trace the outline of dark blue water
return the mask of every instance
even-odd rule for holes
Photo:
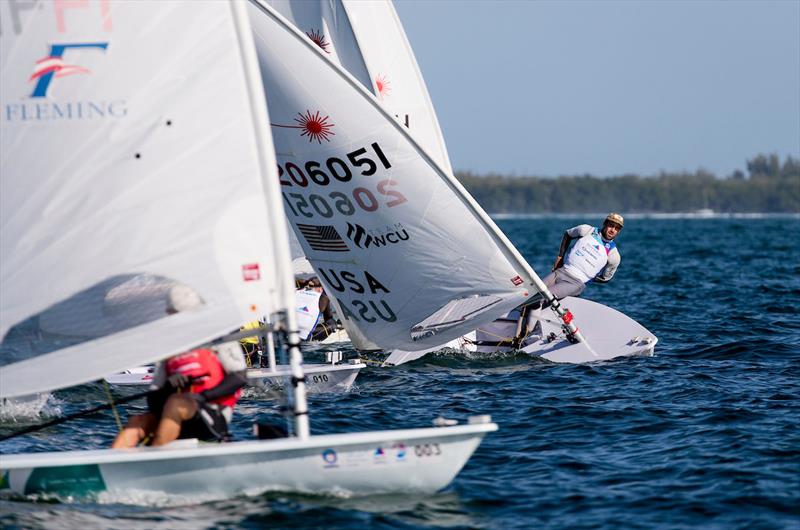
[[[585,297],[613,306],[640,321],[660,338],[656,356],[583,366],[549,364],[516,354],[482,359],[444,353],[393,369],[368,368],[358,377],[357,388],[345,395],[312,396],[312,430],[317,433],[425,426],[438,414],[462,420],[473,414],[490,413],[502,430],[488,436],[453,485],[437,495],[346,498],[274,494],[187,506],[143,506],[0,501],[0,524],[5,527],[88,528],[420,528],[437,527],[460,528],[800,528],[800,219],[778,219],[629,219],[620,238],[622,265],[611,284],[590,286]],[[112,417],[84,419],[31,437],[0,443],[2,452],[104,447],[116,432]],[[563,231],[578,219],[517,219],[498,222],[537,271],[549,270]],[[56,394],[66,413],[104,399],[100,386],[80,388]],[[244,402],[234,430],[245,438],[251,421],[275,406],[250,399]]]

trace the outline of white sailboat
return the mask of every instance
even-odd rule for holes
[[[155,361],[205,343],[262,314],[272,315],[288,335],[293,385],[294,437],[282,439],[205,445],[189,439],[158,448],[56,452],[0,455],[0,488],[26,494],[94,495],[100,492],[115,493],[232,495],[269,490],[365,493],[438,490],[453,479],[486,434],[498,428],[481,417],[470,424],[449,427],[310,436],[303,369],[293,305],[293,287],[289,248],[267,112],[246,11],[239,1],[176,3],[108,2],[101,11],[78,6],[64,18],[65,5],[54,3],[21,13],[21,31],[0,34],[2,166],[0,335],[6,338],[57,304],[68,303],[88,316],[109,313],[111,306],[93,307],[85,292],[104,281],[142,272],[191,287],[205,302],[198,308],[167,316],[142,317],[101,337],[76,344],[35,344],[30,357],[0,366],[0,398],[20,396],[84,383],[128,367]],[[136,315],[135,299],[114,308]],[[174,39],[174,28],[181,27],[181,39]]]
[[[281,181],[287,212],[306,254],[326,288],[337,299],[348,325],[356,329],[367,341],[393,353],[387,361],[395,365],[440,348],[487,324],[537,295],[549,300],[561,331],[544,346],[527,344],[532,355],[551,354],[554,361],[587,362],[629,354],[630,347],[597,352],[575,323],[598,315],[593,306],[581,304],[580,315],[571,313],[555,299],[521,255],[442,163],[437,141],[422,145],[365,86],[361,69],[347,70],[300,29],[296,12],[288,20],[265,0],[253,0],[251,12],[262,74],[269,99]],[[605,311],[602,316],[625,320],[624,325],[610,324],[592,335],[603,345],[631,340],[616,333],[633,322],[620,313]],[[304,64],[301,72],[292,71],[292,64]],[[653,344],[654,338],[639,325],[639,334],[646,334]],[[321,93],[315,88],[323,86],[329,89]]]

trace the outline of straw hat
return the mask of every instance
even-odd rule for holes
[[[618,225],[619,225],[621,229],[624,225],[624,221],[623,216],[618,213],[611,213],[605,218],[604,222],[612,222]]]

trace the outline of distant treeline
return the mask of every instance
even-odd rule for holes
[[[666,173],[645,177],[633,174],[604,178],[588,175],[547,178],[533,176],[513,177],[492,174],[481,176],[459,171],[456,176],[487,212],[494,213],[582,213],[612,211],[631,213],[672,212],[693,212],[703,209],[710,209],[720,213],[800,213],[800,160],[788,156],[782,164],[777,154],[761,155],[747,161],[747,174],[739,170],[724,179],[704,170],[699,170],[693,173]]]

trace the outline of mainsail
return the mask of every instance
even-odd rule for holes
[[[393,5],[390,1],[309,0],[302,2],[291,2],[283,0],[264,0],[324,52],[329,59],[350,73],[368,90],[372,92],[388,112],[403,124],[445,172],[453,174],[442,134],[424,81]],[[354,321],[345,319],[343,323],[354,346],[361,350],[373,350],[381,348],[367,339]],[[332,300],[337,308],[337,313],[342,313],[337,298],[333,295]]]
[[[386,110],[403,124],[414,138],[428,153],[444,172],[452,175],[452,169],[445,143],[427,88],[399,18],[391,1],[373,0],[342,0],[343,5],[372,82],[371,89]]]
[[[329,59],[350,73],[368,90],[372,92],[388,112],[403,124],[446,173],[452,171],[444,140],[425,83],[392,2],[387,0],[307,0],[299,3],[283,0],[263,0],[282,15],[324,52]]]
[[[269,104],[279,172],[287,214],[310,261],[314,264],[327,291],[338,299],[345,320],[355,323],[366,338],[386,349],[418,350],[443,344],[513,308],[532,296],[535,273],[452,175],[442,169],[434,159],[356,78],[329,59],[328,55],[267,4],[250,4],[250,13],[265,90]]]
[[[55,2],[20,11],[20,27],[0,34],[1,107],[0,214],[0,335],[3,339],[0,397],[21,395],[82,383],[129,367],[163,358],[238,328],[244,321],[291,307],[293,298],[284,215],[280,203],[266,205],[270,197],[279,197],[267,115],[245,11],[234,2],[198,2],[190,9],[177,2],[151,2],[144,10],[137,2],[91,3]],[[163,294],[174,285],[186,286],[203,302],[196,308],[166,317]]]

